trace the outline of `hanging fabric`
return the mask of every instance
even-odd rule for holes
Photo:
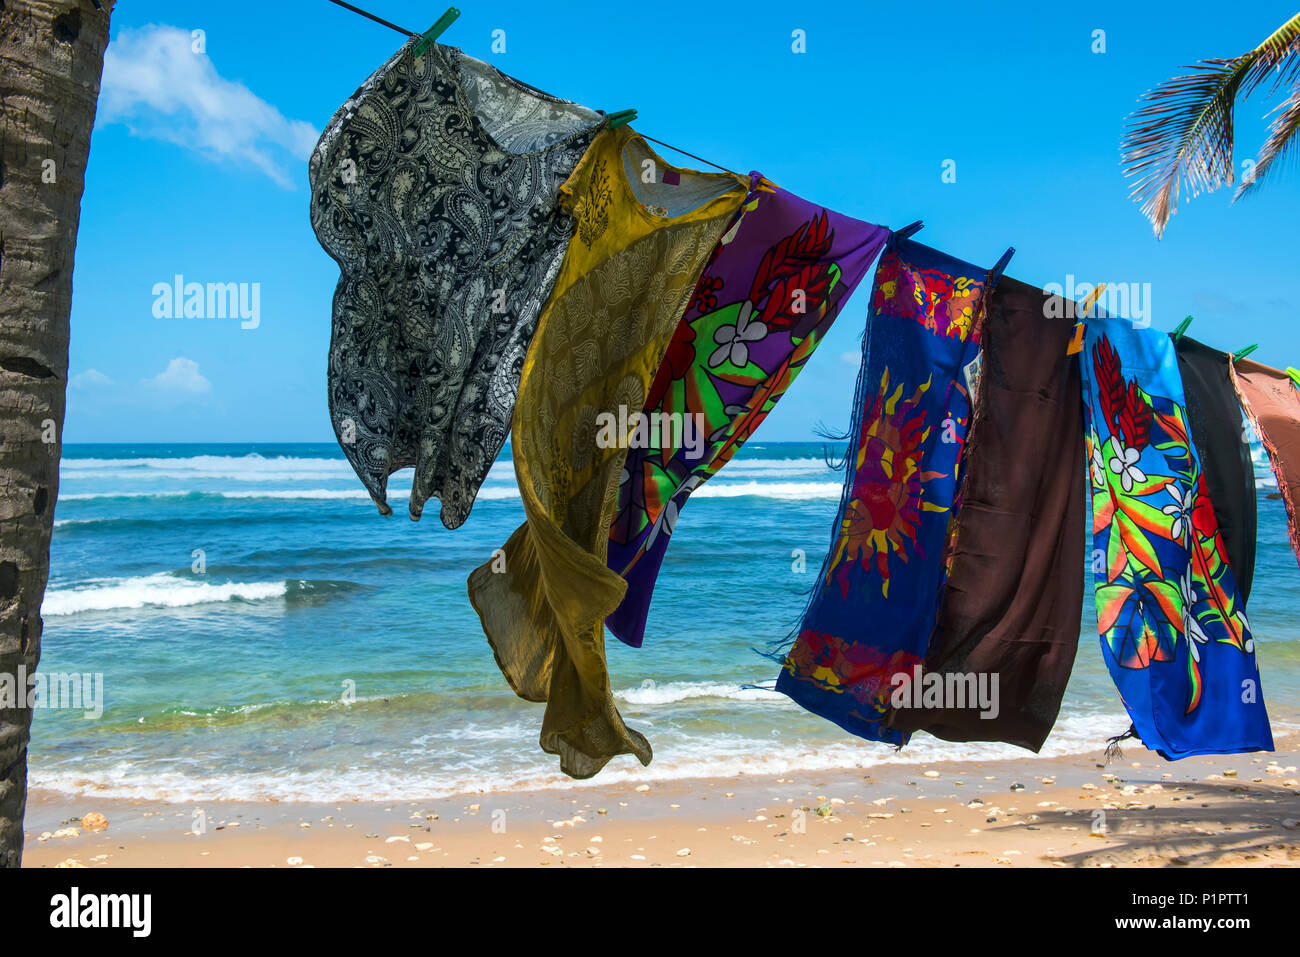
[[[391,472],[414,467],[409,512],[417,520],[430,496],[441,499],[441,520],[449,529],[461,526],[507,435],[524,357],[573,232],[573,218],[558,206],[559,191],[604,122],[602,114],[530,88],[452,47],[434,45],[417,57],[412,39],[370,77],[330,120],[310,159],[311,222],[321,244],[340,266],[328,366],[330,414],[341,449],[384,515],[391,513],[386,489]]]
[[[502,670],[516,693],[527,700],[547,702],[540,740],[542,749],[560,757],[562,771],[576,778],[590,777],[615,755],[629,753],[648,764],[652,750],[643,735],[625,725],[613,702],[605,658],[603,621],[621,602],[626,584],[605,566],[610,524],[630,435],[629,423],[644,406],[651,383],[707,260],[749,193],[749,180],[727,174],[705,174],[668,165],[627,126],[601,133],[563,191],[577,221],[576,234],[524,365],[512,433],[512,456],[527,519],[495,557],[470,574],[469,593]]]
[[[1228,562],[1196,446],[1189,432],[1182,384],[1170,336],[1122,319],[1100,318],[1088,320],[1083,358],[1092,499],[1097,618],[1104,658],[1138,736],[1146,746],[1171,760],[1191,755],[1272,750],[1272,742],[1245,605]]]
[[[917,695],[923,706],[890,710],[891,727],[908,734],[920,730],[950,741],[1002,741],[1038,752],[1055,723],[1077,650],[1084,588],[1080,559],[1084,552],[1085,464],[1079,360],[1068,348],[1075,332],[1076,304],[1005,277],[988,295],[987,315],[981,331],[982,367],[965,455],[966,463],[938,619],[925,656],[923,687],[944,688],[939,707],[925,707],[925,693]],[[986,688],[985,705],[981,707],[980,687]]]
[[[1235,359],[1230,366],[1235,390],[1259,439],[1267,452],[1287,514],[1290,543],[1300,561],[1300,394],[1290,374],[1247,359]]]
[[[907,684],[923,660],[934,625],[944,574],[944,549],[959,483],[959,463],[969,421],[970,382],[978,367],[978,319],[988,271],[896,235],[891,238],[877,268],[855,400],[845,484],[829,550],[791,650],[785,658],[775,687],[805,708],[862,737],[902,745],[909,735],[887,723],[894,692]]]
[[[1240,403],[1232,382],[1228,355],[1184,335],[1174,340],[1178,367],[1185,395],[1187,417],[1217,524],[1225,546],[1225,554],[1243,601],[1249,600],[1256,558],[1257,509],[1254,471]]]
[[[611,522],[608,567],[628,581],[626,596],[605,625],[629,646],[640,647],[656,579],[680,512],[691,493],[725,466],[764,420],[806,364],[887,239],[888,229],[834,213],[778,188],[759,188],[746,205],[742,222],[716,248],[673,335],[642,412],[648,424],[648,444],[629,451],[621,478],[617,512]]]

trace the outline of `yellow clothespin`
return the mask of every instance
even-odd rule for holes
[[[1067,348],[1067,355],[1073,355],[1081,352],[1083,347],[1085,331],[1085,324],[1079,320],[1075,325],[1074,336]],[[1085,298],[1082,303],[1078,315],[1086,316],[1107,286],[1104,282],[1096,286]]]

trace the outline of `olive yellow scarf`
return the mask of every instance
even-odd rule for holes
[[[579,779],[594,775],[615,755],[629,752],[648,765],[652,751],[645,737],[625,725],[613,702],[605,657],[603,619],[619,605],[627,585],[606,563],[609,523],[617,497],[628,434],[608,443],[610,419],[631,431],[668,344],[706,262],[746,199],[748,181],[730,174],[705,174],[670,166],[627,126],[601,132],[562,189],[562,201],[577,219],[574,236],[524,363],[512,426],[513,461],[527,520],[492,558],[469,576],[468,591],[499,664],[514,691],[525,700],[547,702],[539,746],[560,757],[564,772]]]

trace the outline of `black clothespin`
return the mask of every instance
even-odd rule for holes
[[[986,292],[993,289],[1002,276],[1006,267],[1015,253],[1015,247],[1009,247],[988,274],[986,282]]]
[[[923,221],[916,221],[894,232],[893,230],[891,238],[897,241],[905,240],[916,234],[924,225]]]

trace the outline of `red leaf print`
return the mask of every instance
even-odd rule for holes
[[[673,381],[686,375],[694,360],[695,354],[694,341],[697,334],[689,321],[682,320],[678,324],[661,364],[652,383],[645,405],[645,409],[656,410],[661,409],[661,403]]]
[[[1120,431],[1119,419],[1125,404],[1126,391],[1122,376],[1120,359],[1117,352],[1109,342],[1108,337],[1103,334],[1101,339],[1094,347],[1094,367],[1100,403],[1105,417],[1112,433]]]
[[[803,321],[807,316],[818,314],[829,294],[831,271],[827,263],[820,263],[804,267],[794,274],[777,281],[758,318],[772,331],[784,331]],[[802,312],[795,312],[796,296],[800,290],[803,294],[801,299]]]
[[[1118,425],[1126,447],[1140,451],[1146,448],[1153,419],[1153,410],[1143,397],[1134,379],[1129,383],[1124,395],[1123,406],[1119,414]]]
[[[772,283],[792,275],[807,265],[815,262],[829,254],[833,243],[834,232],[830,229],[827,213],[824,209],[813,221],[801,224],[793,234],[779,241],[767,251],[755,275],[749,298],[756,305],[767,288]]]

